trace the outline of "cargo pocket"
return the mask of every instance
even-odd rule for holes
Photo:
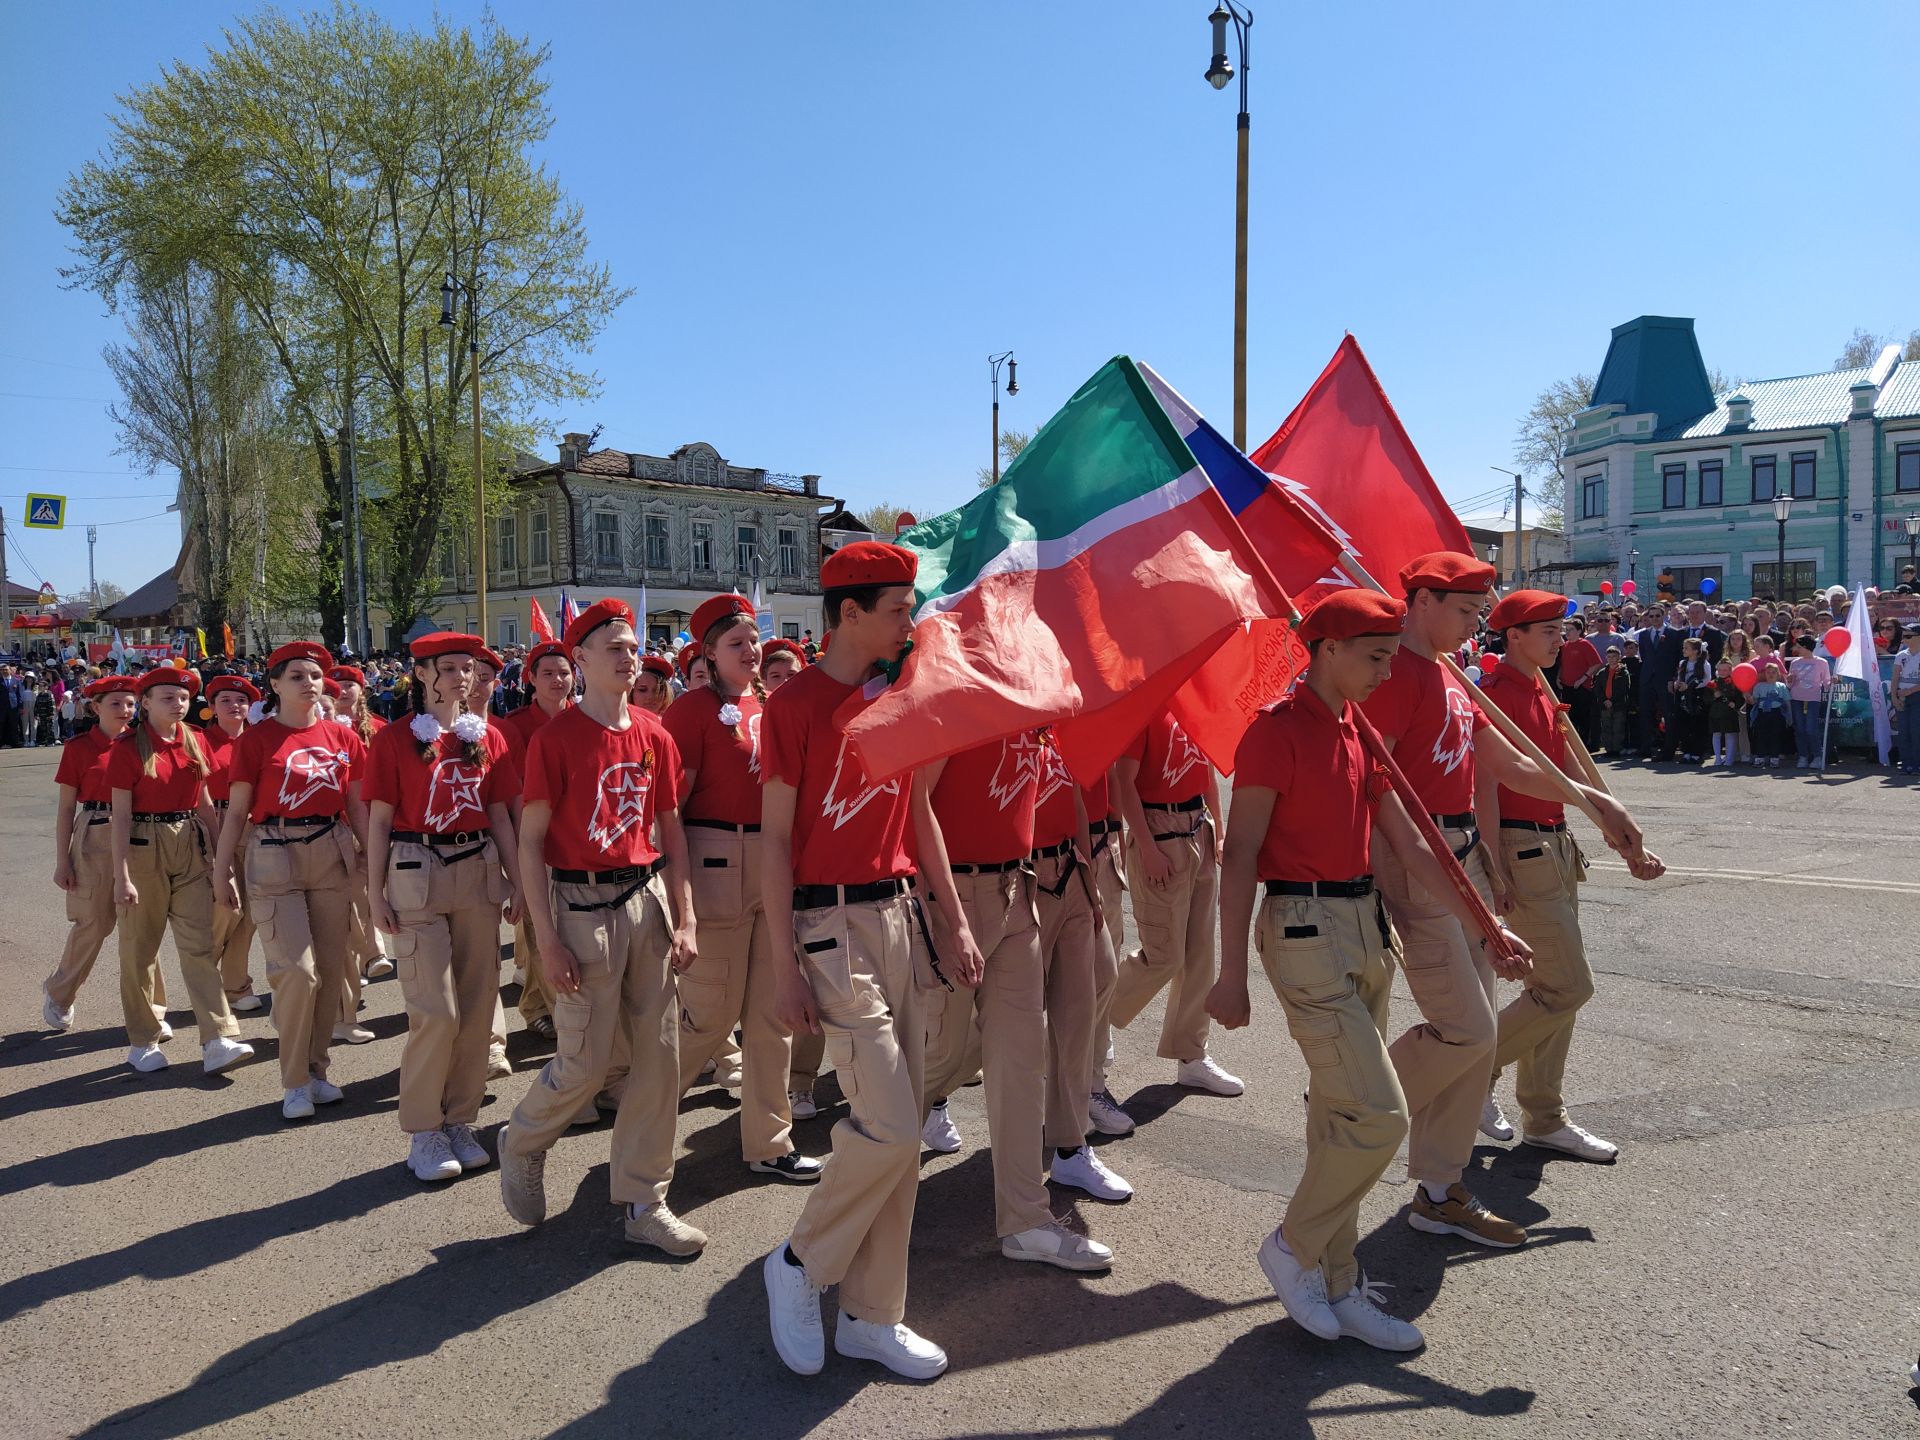
[[[489,839],[481,853],[473,860],[484,867],[484,882],[486,898],[489,904],[504,905],[509,897],[508,883],[501,867],[501,853],[496,841]]]
[[[1558,859],[1544,835],[1537,842],[1519,847],[1510,858],[1508,867],[1516,895],[1523,900],[1548,900],[1558,898],[1563,894],[1563,880]]]
[[[1340,1038],[1340,1022],[1336,1016],[1323,1013],[1295,1013],[1290,1007],[1287,1017],[1288,1028],[1299,1047],[1309,1069],[1311,1086],[1320,1092],[1322,1098],[1336,1105],[1352,1106],[1358,1099]]]
[[[385,936],[386,952],[394,963],[396,975],[404,996],[417,977],[418,969],[418,935],[412,928],[403,925],[397,933]]]
[[[842,1031],[828,1030],[825,1036],[825,1051],[842,1095],[851,1107],[860,1092],[855,1063],[855,1044],[852,1034]]]
[[[719,833],[696,830],[690,857],[692,887],[695,914],[720,925],[732,924],[742,916],[745,907],[742,847],[738,837],[719,838]]]
[[[270,845],[261,840],[256,840],[247,851],[243,868],[247,887],[250,893],[257,897],[263,892],[270,895],[285,893],[292,884],[292,859],[285,845]]]
[[[588,1026],[591,1016],[591,1004],[579,994],[555,996],[553,1007],[556,1036],[554,1058],[542,1072],[542,1081],[552,1090],[565,1090],[588,1081],[585,1073],[588,1045]],[[593,1077],[596,1086],[606,1077]]]
[[[427,909],[430,885],[429,865],[437,863],[422,846],[408,844],[395,847],[389,861],[385,885],[387,901],[392,909],[403,914],[418,913]]]
[[[818,1010],[823,1015],[835,1012],[845,1015],[852,1011],[855,997],[851,969],[850,939],[844,909],[838,906],[797,913],[795,919],[796,946]]]
[[[725,1014],[727,989],[723,967],[717,965],[709,966],[703,957],[693,968],[677,977],[677,983],[682,1029],[690,1035],[719,1030],[731,1018]],[[721,978],[715,979],[713,972],[716,968],[722,971]]]

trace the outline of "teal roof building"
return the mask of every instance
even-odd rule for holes
[[[1869,366],[1745,383],[1726,393],[1713,394],[1690,318],[1642,316],[1614,328],[1590,406],[1576,415],[1561,452],[1566,480],[1567,589],[1597,595],[1601,581],[1638,580],[1642,596],[1652,597],[1656,577],[1670,573],[1678,595],[1697,595],[1708,578],[1720,600],[1762,596],[1798,600],[1830,584],[1892,586],[1911,551],[1905,518],[1920,511],[1920,361],[1901,361],[1899,347],[1887,346]],[[1785,497],[1785,574],[1778,573],[1781,530],[1775,501]]]

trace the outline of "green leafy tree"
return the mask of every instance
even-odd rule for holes
[[[1003,475],[1031,440],[1033,432],[1014,429],[1002,430],[999,436],[1001,469]],[[995,482],[991,466],[982,466],[975,473],[980,489],[990,488]]]

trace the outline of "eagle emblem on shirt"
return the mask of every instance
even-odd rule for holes
[[[989,783],[989,794],[1002,810],[1006,810],[1030,783],[1037,786],[1042,776],[1050,749],[1030,732],[1002,740],[999,760],[994,774]]]
[[[742,728],[749,752],[748,768],[751,775],[757,777],[761,774],[760,757],[760,734],[762,715],[757,713],[746,718]]]
[[[463,760],[441,759],[435,765],[431,773],[424,820],[429,831],[446,831],[454,828],[454,822],[468,811],[483,813],[485,808],[479,794],[483,774]]]
[[[651,781],[650,764],[635,762],[618,762],[603,769],[599,777],[594,811],[588,825],[588,840],[602,849],[609,848],[636,825],[644,822]]]
[[[1446,714],[1433,746],[1432,759],[1446,773],[1452,773],[1463,764],[1472,747],[1472,730],[1473,702],[1463,690],[1450,685],[1443,688],[1446,698]]]
[[[328,790],[344,795],[343,776],[347,770],[349,758],[345,752],[316,747],[304,747],[290,753],[285,759],[279,803],[296,812],[315,795]]]
[[[1171,725],[1163,767],[1162,782],[1169,787],[1176,785],[1191,769],[1205,764],[1205,758],[1193,743],[1181,726],[1176,722]]]
[[[836,831],[859,814],[872,800],[881,795],[899,795],[901,782],[898,777],[882,785],[873,785],[868,782],[863,762],[850,754],[848,740],[843,735],[839,748],[834,773],[822,805],[823,818],[830,820]]]
[[[1057,748],[1050,740],[1042,741],[1042,755],[1036,800],[1036,805],[1044,805],[1054,794],[1073,785],[1074,781]]]

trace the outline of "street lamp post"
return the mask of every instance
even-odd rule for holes
[[[1788,495],[1777,495],[1773,501],[1773,510],[1778,529],[1778,541],[1776,575],[1776,602],[1788,603],[1785,570],[1786,526],[1792,507],[1792,498]]]
[[[1012,351],[989,356],[992,403],[992,451],[991,468],[992,482],[997,485],[1000,477],[999,384],[999,374],[1002,364],[1006,366],[1007,377],[1006,394],[1011,397],[1017,394],[1017,364]]]
[[[1250,120],[1247,83],[1249,30],[1253,21],[1252,11],[1229,0],[1220,0],[1210,17],[1214,51],[1205,77],[1216,90],[1224,89],[1236,74],[1226,52],[1226,28],[1230,21],[1236,30],[1239,58],[1239,109],[1237,117],[1235,291],[1234,328],[1234,444],[1240,451],[1246,451],[1246,358],[1249,154]]]
[[[1909,541],[1909,566],[1920,570],[1920,547],[1920,509],[1905,516],[1904,528]]]
[[[1636,549],[1630,549],[1629,558],[1630,573],[1629,577],[1635,584],[1637,590],[1637,562],[1640,552]]]
[[[462,285],[449,270],[440,288],[442,308],[439,324],[451,332],[455,326],[454,297],[458,292],[466,295],[469,363],[471,378],[473,469],[475,496],[475,567],[477,631],[484,641],[487,635],[487,540],[485,524],[485,489],[476,286],[478,277]]]

